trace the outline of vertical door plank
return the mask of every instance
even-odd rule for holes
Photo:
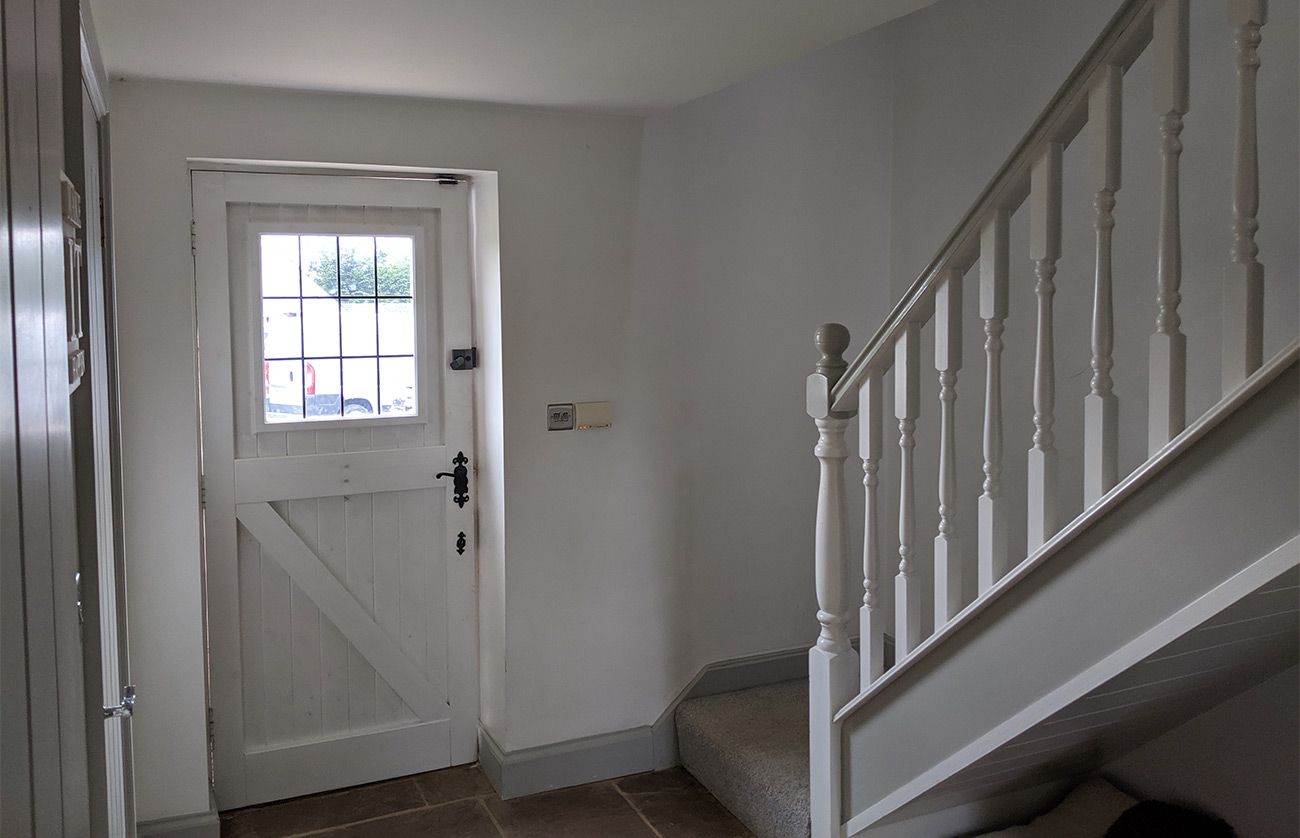
[[[400,600],[400,561],[398,539],[399,518],[398,493],[385,492],[372,494],[373,516],[374,604],[376,621],[390,637],[397,641],[401,639],[399,606]],[[376,695],[376,722],[381,725],[405,719],[407,710],[397,693],[380,676],[377,680]]]
[[[264,678],[262,608],[262,560],[259,545],[243,527],[239,525],[237,539],[240,597],[240,641],[241,645],[244,734],[245,748],[265,747],[267,743],[266,720],[266,696]]]
[[[263,661],[266,702],[266,732],[268,745],[292,741],[294,729],[292,714],[293,699],[291,633],[290,623],[291,607],[290,582],[286,573],[274,561],[262,561],[261,566],[262,575],[261,610]]]
[[[264,693],[266,700],[266,736],[268,745],[287,742],[293,738],[292,706],[293,701],[291,631],[291,604],[290,583],[287,575],[274,561],[261,562],[262,585],[261,600]],[[285,456],[288,452],[287,432],[267,432],[257,436],[258,454],[264,457]],[[273,504],[280,516],[287,516],[287,504]]]
[[[371,617],[375,618],[373,531],[373,507],[372,494],[349,496],[345,501],[346,559],[345,584]],[[349,728],[355,730],[374,726],[376,722],[376,698],[378,686],[378,677],[370,663],[353,647],[349,646],[348,659]],[[368,427],[345,430],[344,445],[347,451],[370,451],[372,434]]]
[[[404,652],[423,671],[427,670],[427,638],[425,632],[425,598],[427,583],[428,554],[431,549],[428,522],[431,506],[421,504],[421,500],[429,500],[421,491],[404,491],[396,493],[398,506],[397,546],[398,564],[398,620],[400,644]]]
[[[321,735],[321,673],[320,616],[318,608],[295,583],[291,588],[291,606],[293,713],[295,739],[305,739]],[[314,552],[318,552],[318,501],[314,499],[288,500],[289,516],[287,520],[291,527]],[[316,454],[316,431],[288,431],[288,454],[293,455]]]
[[[348,669],[349,645],[342,632],[323,614],[320,621],[321,692],[321,716],[322,730],[325,735],[349,731],[349,692]],[[318,498],[318,554],[323,564],[343,583],[346,579],[346,506],[349,499],[345,495]],[[317,454],[341,453],[344,443],[344,433],[341,429],[317,432],[316,442]]]

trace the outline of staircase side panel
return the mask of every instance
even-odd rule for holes
[[[1300,486],[1298,481],[1300,404],[1295,364],[1112,512],[1105,516],[845,722],[844,796],[846,820],[885,799],[1082,672],[1300,532]]]

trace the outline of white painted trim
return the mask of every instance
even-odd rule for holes
[[[430,488],[438,484],[436,472],[451,468],[445,445],[408,449],[397,449],[276,457],[241,458],[234,462],[235,504]]]
[[[805,646],[715,662],[704,666],[676,696],[652,725],[506,752],[484,727],[479,730],[479,763],[491,782],[504,799],[547,790],[646,771],[665,769],[679,764],[674,721],[677,708],[684,700],[808,677],[808,652]]]
[[[1300,565],[1300,535],[1285,542],[1097,663],[1077,675],[1053,691],[852,818],[844,825],[849,835],[859,832],[903,806],[937,784],[1014,737],[1063,709],[1079,697],[1087,694],[1290,569]]]
[[[499,745],[487,730],[480,728],[479,735],[480,764],[503,800],[536,793],[654,770],[652,727],[644,726],[635,728],[508,752]]]
[[[89,0],[82,0],[79,4],[79,35],[81,70],[81,76],[97,118],[102,119],[109,111],[107,88],[108,77],[101,56]]]
[[[242,226],[243,243],[250,280],[239,289],[244,297],[244,323],[259,324],[262,318],[261,260],[260,239],[264,234],[394,236],[408,237],[412,240],[413,280],[411,295],[415,331],[413,356],[417,412],[410,414],[324,418],[268,422],[264,410],[263,382],[257,375],[250,376],[247,412],[253,434],[302,430],[318,431],[400,424],[428,424],[435,415],[432,380],[441,370],[441,363],[430,361],[430,342],[442,334],[431,335],[428,322],[430,301],[441,298],[439,285],[443,284],[443,270],[431,263],[430,248],[438,238],[436,226],[445,202],[440,195],[439,200],[421,208],[404,207],[409,223],[384,223],[362,218],[359,212],[351,218],[324,220],[277,220],[246,220]],[[264,342],[257,328],[248,328],[245,337],[245,347],[253,369],[262,369],[266,362]]]
[[[290,526],[267,502],[238,504],[236,508],[238,520],[311,600],[422,720],[432,720],[438,715],[438,702],[433,699],[433,688],[414,665],[350,592],[346,589]]]
[[[840,722],[861,708],[951,636],[977,617],[1024,578],[1047,562],[1050,558],[1151,480],[1200,439],[1296,362],[1300,355],[1300,338],[1297,338],[1254,374],[1118,484],[1100,500],[1063,528],[1044,545],[1015,567],[985,593],[978,597],[943,627],[935,632],[870,686],[845,705],[833,720]]]

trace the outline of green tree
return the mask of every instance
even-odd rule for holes
[[[377,267],[367,258],[361,258],[354,249],[344,250],[341,266],[336,252],[327,249],[325,253],[316,257],[307,267],[306,273],[317,286],[331,296],[338,296],[341,283],[344,296],[369,296],[375,293],[376,274],[378,279],[378,293],[382,296],[411,296],[411,270],[410,259],[404,254],[393,254],[382,250],[378,251]]]

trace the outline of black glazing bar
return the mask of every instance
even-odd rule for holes
[[[339,236],[335,236],[336,256],[336,316],[338,340],[341,358],[343,343],[343,332],[341,306],[343,295],[343,289],[341,271],[341,245]],[[340,387],[339,416],[344,415],[344,403],[342,367],[340,359],[339,368]]]
[[[343,299],[358,301],[363,301],[373,299],[388,301],[395,300],[399,301],[404,300],[409,301],[414,298],[410,295],[379,295],[376,297],[373,295],[362,295],[353,297],[347,297]],[[265,295],[262,299],[275,300],[296,300],[300,299],[299,297],[278,295]],[[314,296],[312,297],[305,297],[301,299],[318,299]]]
[[[299,318],[298,322],[300,337],[300,352],[305,358],[305,338],[303,326],[304,316],[302,299],[303,295],[303,280],[302,257],[301,236],[297,236],[296,240],[298,248],[298,270],[299,296],[298,300]],[[304,359],[300,359],[300,372],[299,381],[301,408],[301,415],[304,420],[307,416],[306,374],[305,376],[306,363]]]
[[[411,358],[414,356],[409,353],[398,353],[396,354],[389,354],[337,355],[319,354],[302,357],[324,360],[361,360],[373,358]],[[297,356],[289,357],[276,357],[266,358],[267,361],[293,361],[302,360],[303,358]]]
[[[375,366],[375,382],[376,386],[375,399],[375,414],[382,414],[382,383],[380,379],[380,370],[379,351],[380,347],[379,308],[378,254],[377,247],[377,238],[372,236],[372,270],[374,274],[374,306],[376,349]]]

